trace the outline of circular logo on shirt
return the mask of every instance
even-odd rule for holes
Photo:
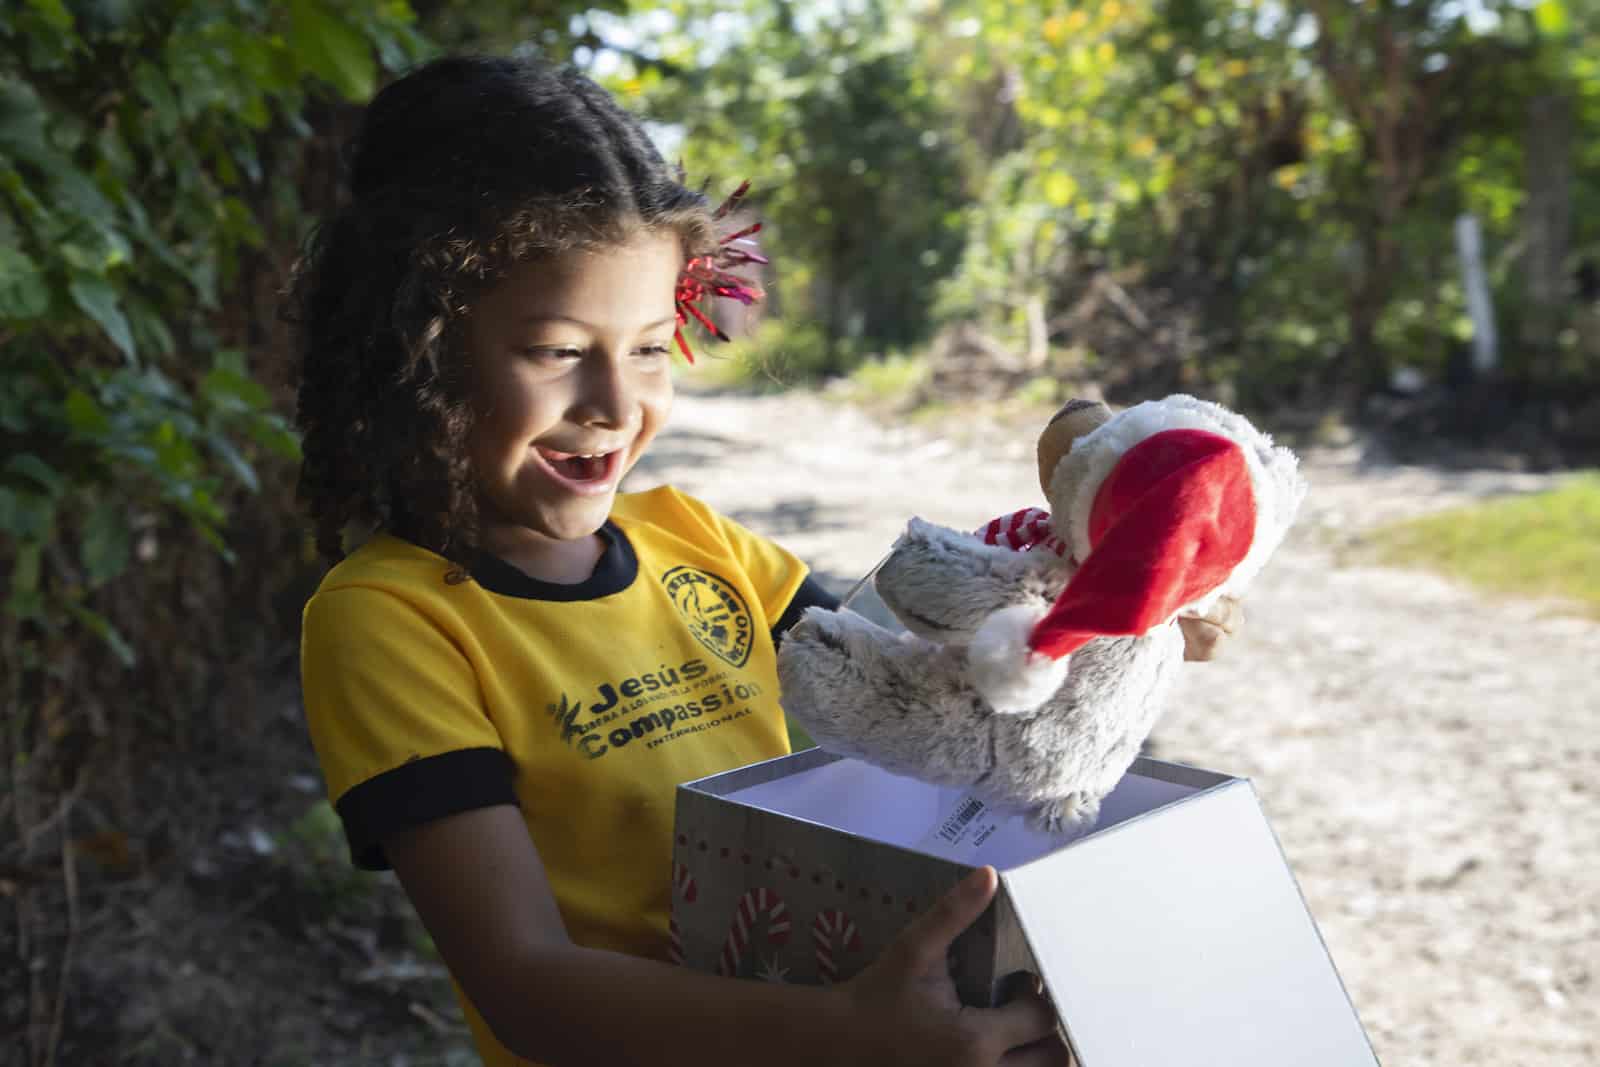
[[[709,650],[733,667],[742,667],[749,657],[753,641],[753,623],[751,615],[741,595],[730,583],[711,573],[690,566],[677,566],[664,573],[660,579],[672,602],[697,640]]]

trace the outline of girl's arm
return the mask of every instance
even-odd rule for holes
[[[501,1042],[519,1055],[549,1064],[612,1064],[693,1065],[761,1062],[766,1067],[865,1064],[1040,1065],[1066,1062],[1054,1035],[1054,1015],[1039,996],[1025,996],[991,1011],[960,1006],[946,968],[948,946],[987,906],[997,886],[992,868],[980,869],[914,922],[878,960],[852,981],[829,988],[722,979],[645,959],[574,945],[569,939],[536,849],[518,810],[505,804],[449,816],[385,839],[385,852],[451,971]]]

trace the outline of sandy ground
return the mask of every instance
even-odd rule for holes
[[[1181,693],[1153,736],[1159,756],[1252,778],[1376,1051],[1387,1065],[1587,1065],[1600,1062],[1600,748],[1600,624],[1578,618],[1558,604],[1495,600],[1438,578],[1359,563],[1360,531],[1371,523],[1482,497],[1544,487],[1545,477],[1494,472],[1451,472],[1365,463],[1354,448],[1305,455],[1312,490],[1301,522],[1245,602],[1249,621],[1216,662],[1187,667]],[[864,413],[809,393],[765,397],[687,396],[629,489],[669,480],[789,546],[840,592],[876,562],[911,514],[962,528],[1040,500],[1031,454],[1034,425],[1009,432],[991,425],[950,423],[936,429],[886,426]],[[1196,1063],[1227,1063],[1222,1049]]]

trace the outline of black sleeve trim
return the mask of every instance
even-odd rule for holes
[[[794,595],[782,616],[771,630],[774,645],[780,644],[784,634],[800,621],[801,617],[807,608],[815,606],[835,611],[840,605],[839,599],[831,594],[809,574]]]
[[[513,787],[514,765],[503,749],[484,747],[451,751],[429,757],[413,759],[350,788],[335,805],[343,824],[354,865],[366,870],[387,870],[390,866],[381,844],[387,836],[440,818],[483,807],[518,803]]]

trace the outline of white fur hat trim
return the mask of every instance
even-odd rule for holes
[[[1130,448],[1157,432],[1174,429],[1198,429],[1220,434],[1240,445],[1246,459],[1257,508],[1256,527],[1250,550],[1226,581],[1192,607],[1204,611],[1222,595],[1238,595],[1250,583],[1282,541],[1304,497],[1306,485],[1293,452],[1274,445],[1270,436],[1256,429],[1245,418],[1216,404],[1179,393],[1160,400],[1144,402],[1125,410],[1075,442],[1054,473],[1051,484],[1052,521],[1059,535],[1068,542],[1073,555],[1080,563],[1091,551],[1088,528],[1095,497],[1112,468]]]
[[[1006,713],[1026,713],[1037,709],[1058,690],[1066,678],[1071,656],[1053,659],[1033,652],[1029,645],[1029,638],[1034,628],[1048,611],[1048,605],[1017,605],[993,612],[977,630],[968,647],[968,679],[994,710]]]

